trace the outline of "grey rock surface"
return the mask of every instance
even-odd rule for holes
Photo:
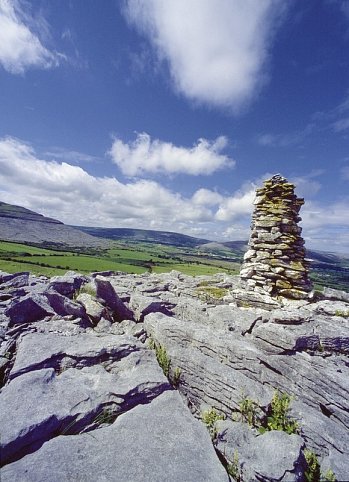
[[[262,435],[252,429],[245,423],[226,421],[218,421],[216,427],[218,432],[215,446],[224,455],[230,464],[238,460],[239,469],[243,480],[260,480],[274,482],[296,482],[301,480],[302,476],[302,467],[304,463],[302,452],[304,448],[304,440],[297,434],[289,435],[281,431],[271,431],[267,432]]]
[[[157,482],[171,481],[176,482],[228,482],[228,476],[216,455],[208,434],[205,428],[193,418],[177,393],[172,390],[162,394],[148,404],[140,405],[121,415],[110,426],[89,432],[75,435],[58,436],[44,444],[39,450],[2,469],[1,474],[2,482],[25,482],[29,481],[44,482],[49,480],[53,482],[78,481]]]
[[[224,274],[192,277],[173,272],[162,274],[96,273],[87,281],[98,289],[96,295],[78,292],[74,284],[75,274],[68,274],[72,282],[52,280],[25,274],[12,275],[0,272],[0,340],[0,374],[2,378],[0,401],[2,460],[1,481],[75,480],[160,481],[223,481],[229,478],[214,449],[230,464],[237,450],[246,482],[257,480],[291,482],[304,480],[304,448],[315,451],[324,473],[330,467],[339,480],[344,480],[349,470],[349,331],[348,322],[349,304],[343,296],[313,300],[287,301],[265,309],[232,303],[231,291],[239,291],[237,277]],[[268,432],[262,435],[242,421],[241,402],[247,399],[254,401],[258,424],[270,414],[272,397],[276,390],[290,396],[289,416],[298,421],[300,434],[288,435],[280,431]],[[204,411],[210,408],[227,419],[216,424],[216,436],[211,444],[209,432],[200,420]],[[165,353],[169,364],[169,378],[176,387],[176,392],[163,373],[147,338]],[[224,288],[222,297],[201,296],[212,287]]]

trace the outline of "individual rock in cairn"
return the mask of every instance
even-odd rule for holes
[[[313,285],[308,277],[309,262],[305,258],[304,240],[301,236],[301,228],[296,224],[302,219],[298,216],[301,207],[304,203],[304,199],[297,197],[294,193],[295,186],[279,174],[264,182],[264,186],[256,191],[255,208],[252,218],[251,233],[248,247],[240,273],[242,287],[253,292],[274,297],[281,296],[286,298],[299,299],[308,298]]]

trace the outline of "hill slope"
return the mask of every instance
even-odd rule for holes
[[[126,228],[107,228],[93,227],[75,226],[73,227],[91,235],[103,238],[121,241],[131,241],[140,242],[155,243],[181,247],[187,247],[194,248],[205,243],[209,243],[209,241],[205,239],[197,238],[173,232]]]
[[[101,247],[109,245],[107,241],[99,239],[72,227],[68,226],[57,220],[42,215],[23,207],[9,204],[0,201],[0,240],[26,243],[57,247],[61,246],[80,247]]]

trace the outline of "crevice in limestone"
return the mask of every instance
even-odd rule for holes
[[[259,363],[266,367],[268,369],[279,375],[283,376],[283,373],[279,370],[267,363],[266,361],[259,358]]]
[[[319,403],[319,406],[321,411],[326,417],[330,418],[333,414],[333,412],[324,405],[325,404]]]
[[[119,405],[114,402],[102,402],[92,410],[86,413],[81,417],[79,415],[71,415],[59,420],[54,414],[48,419],[37,425],[22,437],[27,439],[21,447],[21,442],[18,438],[14,441],[3,448],[2,453],[1,467],[17,461],[28,455],[37,451],[47,442],[59,436],[77,436],[86,433],[90,433],[96,430],[112,425],[119,416],[130,411],[139,405],[145,405],[150,403],[156,398],[167,391],[172,390],[172,387],[167,383],[161,383],[154,386],[150,389],[146,389],[146,384],[142,392],[137,386],[125,395],[115,394],[116,397],[124,399]],[[20,447],[16,452],[15,448]]]
[[[258,321],[261,321],[263,319],[261,315],[254,320],[248,329],[241,332],[241,335],[244,336],[247,334],[252,334],[253,330],[255,327]]]
[[[111,352],[100,353],[95,356],[90,357],[82,356],[81,357],[69,355],[62,353],[57,356],[44,360],[39,363],[27,366],[19,371],[9,375],[9,382],[19,376],[32,371],[48,368],[53,368],[58,376],[64,371],[69,368],[83,369],[83,368],[101,364],[110,361],[117,362],[135,352],[140,351],[140,348],[130,347],[130,348],[117,351],[118,352],[109,351]]]

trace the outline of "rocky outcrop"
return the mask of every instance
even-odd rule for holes
[[[324,473],[330,467],[339,481],[344,481],[349,470],[349,329],[348,325],[349,307],[344,292],[330,291],[331,299],[290,301],[282,308],[269,309],[238,307],[230,293],[238,291],[239,278],[223,274],[193,278],[179,273],[133,275],[106,273],[85,277],[72,273],[50,280],[25,273],[14,275],[0,272],[0,369],[2,377],[0,405],[2,481],[68,481],[72,480],[171,481],[303,481],[307,470],[305,452],[311,450],[317,457]],[[283,416],[291,423],[282,431],[273,412],[275,393],[285,396],[290,406]]]
[[[309,264],[305,257],[304,241],[301,236],[301,228],[297,225],[300,220],[299,212],[304,200],[297,197],[294,193],[295,186],[280,175],[276,175],[264,182],[264,186],[256,191],[255,208],[252,218],[251,235],[240,274],[243,287],[254,293],[257,301],[264,296],[269,297],[275,297],[279,296],[294,299],[306,299],[312,288],[308,275]]]

